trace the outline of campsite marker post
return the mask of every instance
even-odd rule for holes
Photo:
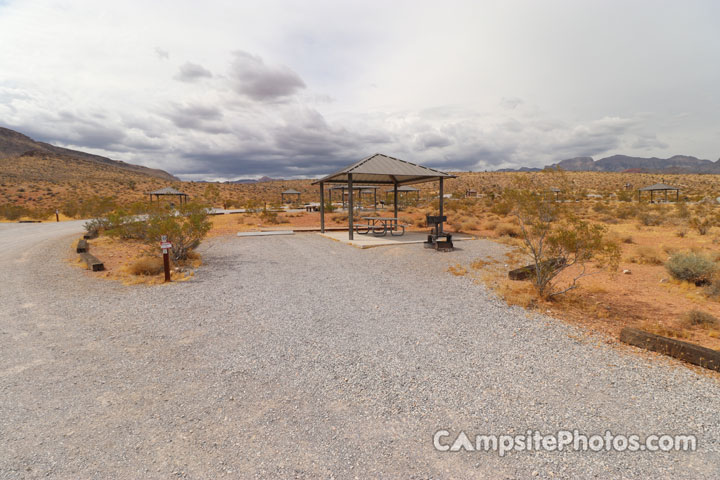
[[[59,222],[59,211],[57,208],[55,211],[56,218],[56,222]]]
[[[169,257],[168,249],[172,248],[172,244],[167,241],[167,236],[162,234],[161,238],[161,242],[160,246],[162,250],[163,254],[163,262],[164,266],[165,282],[171,282],[170,274]]]

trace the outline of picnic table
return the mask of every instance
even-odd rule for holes
[[[398,217],[374,217],[360,217],[368,223],[362,224],[354,224],[355,231],[359,234],[367,234],[372,233],[377,236],[385,236],[389,230],[392,236],[399,236],[404,235],[406,225],[398,223]]]

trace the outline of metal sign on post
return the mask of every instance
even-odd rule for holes
[[[161,241],[160,248],[162,249],[163,255],[164,272],[165,276],[165,282],[171,282],[170,274],[169,255],[168,249],[172,248],[172,244],[168,240],[166,235],[161,235]]]

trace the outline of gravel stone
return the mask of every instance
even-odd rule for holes
[[[214,239],[201,246],[204,263],[191,281],[159,286],[124,286],[68,265],[69,245],[82,223],[70,223],[0,226],[0,306],[0,478],[552,478],[718,478],[720,474],[720,385],[716,378],[672,360],[610,343],[557,320],[504,304],[470,276],[454,276],[446,268],[489,256],[501,257],[505,247],[483,240],[459,242],[457,252],[440,253],[412,245],[361,250],[311,234],[271,237]],[[585,433],[697,434],[698,452],[648,453],[514,452],[502,458],[491,452],[438,452],[433,448],[432,435],[441,429],[473,435],[522,433],[529,429],[550,433],[573,428]]]

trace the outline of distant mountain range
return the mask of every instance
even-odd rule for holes
[[[615,155],[594,161],[593,157],[579,157],[563,160],[557,163],[544,167],[545,169],[554,168],[570,171],[613,172],[640,173],[653,173],[720,174],[720,159],[715,162],[696,158],[692,156],[676,155],[666,159],[654,157],[649,158],[620,155]],[[502,169],[497,171],[506,172],[539,171],[542,168],[533,168],[523,167],[518,169]]]
[[[179,179],[165,171],[127,163],[88,153],[64,148],[37,141],[19,132],[6,128],[0,127],[0,158],[3,163],[4,170],[16,168],[19,172],[25,171],[30,174],[28,167],[38,166],[42,163],[42,170],[37,167],[34,178],[46,176],[48,180],[61,178],[70,174],[77,175],[81,172],[92,178],[93,169],[101,169],[106,173],[111,170],[156,178],[169,181],[179,181]],[[31,161],[35,157],[35,162]]]
[[[238,184],[245,184],[260,183],[276,181],[283,180],[281,179],[275,179],[270,177],[264,176],[258,179],[239,179],[225,182],[225,183]]]

